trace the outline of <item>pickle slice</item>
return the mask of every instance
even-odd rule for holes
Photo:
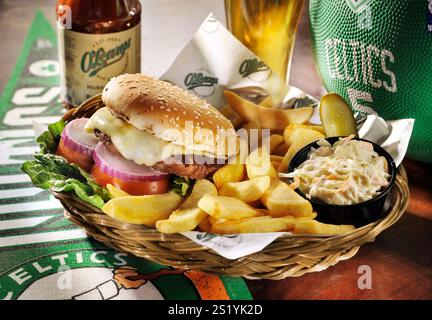
[[[343,136],[348,136],[354,134],[357,138],[358,134],[356,123],[354,118],[353,113],[348,105],[343,98],[339,95],[335,93],[329,93],[322,97],[320,104],[320,116],[324,129],[326,137]]]

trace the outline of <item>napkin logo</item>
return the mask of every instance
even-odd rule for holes
[[[123,59],[131,45],[131,38],[130,38],[119,45],[106,51],[103,46],[96,49],[91,50],[84,53],[81,59],[81,68],[82,72],[89,74],[89,77],[93,77],[97,75],[100,71],[109,66],[118,62]],[[128,63],[126,59],[125,64],[126,64],[125,69]]]
[[[195,236],[197,240],[203,243],[207,242],[211,242],[214,246],[221,248],[227,249],[231,249],[235,247],[242,242],[243,238],[241,235],[226,235],[222,236],[208,233],[199,233]]]
[[[192,91],[198,96],[202,98],[206,98],[212,96],[215,92],[216,88],[215,88],[218,82],[218,78],[212,76],[212,74],[206,69],[200,69],[195,72],[190,72],[192,73],[187,74],[184,80],[184,84],[188,90]]]
[[[220,23],[212,14],[210,17],[208,17],[206,21],[202,24],[201,29],[204,32],[208,34],[216,32],[218,30]]]
[[[216,234],[206,233],[199,233],[196,235],[196,239],[202,242],[206,242],[211,240],[216,237],[218,236]]]
[[[253,81],[261,82],[266,80],[271,76],[271,71],[269,67],[264,62],[260,60],[255,57],[252,57],[243,61],[240,65],[239,69],[239,73],[243,78],[247,78]]]

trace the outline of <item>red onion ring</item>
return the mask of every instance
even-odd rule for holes
[[[65,147],[69,148],[74,151],[78,152],[87,156],[93,156],[95,146],[97,145],[98,141],[97,137],[92,133],[86,132],[85,127],[86,124],[89,119],[87,118],[80,118],[69,122],[65,127],[62,133],[61,138],[63,143]]]
[[[154,181],[167,178],[168,174],[157,171],[144,165],[137,164],[133,161],[126,159],[120,155],[110,152],[103,143],[97,143],[93,156],[94,163],[100,170],[112,177],[118,178],[124,181]]]

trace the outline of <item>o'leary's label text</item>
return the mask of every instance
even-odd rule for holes
[[[89,77],[93,77],[101,70],[121,60],[124,56],[126,52],[131,46],[131,38],[130,38],[118,46],[107,51],[102,47],[100,47],[95,50],[88,51],[83,54],[81,61],[81,69],[84,73],[88,73]]]

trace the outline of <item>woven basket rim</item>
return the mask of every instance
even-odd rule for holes
[[[395,184],[392,191],[392,207],[386,216],[379,220],[358,228],[346,234],[333,236],[304,234],[287,234],[281,236],[260,251],[237,259],[227,259],[221,256],[211,249],[194,242],[182,234],[162,234],[154,228],[126,223],[106,215],[99,209],[81,200],[72,193],[60,193],[51,191],[54,196],[60,200],[65,210],[66,217],[83,228],[89,235],[115,249],[136,255],[161,264],[179,268],[185,268],[227,275],[240,276],[251,279],[282,279],[286,277],[296,277],[308,272],[314,272],[323,270],[340,261],[348,259],[356,254],[360,246],[367,242],[373,242],[377,235],[398,221],[407,208],[409,196],[408,180],[405,169],[402,164],[398,170]],[[68,120],[91,115],[94,111],[103,106],[100,94],[84,102],[80,107],[69,110],[62,119]]]
[[[390,210],[384,217],[378,220],[357,228],[350,232],[345,234],[337,235],[309,234],[286,234],[279,237],[278,239],[288,238],[293,239],[297,238],[300,239],[329,239],[342,238],[351,234],[356,231],[368,230],[372,230],[377,227],[386,222],[389,218],[394,210]],[[50,190],[51,194],[55,197],[64,201],[64,199],[68,199],[68,202],[77,204],[87,208],[96,213],[105,215],[102,210],[84,201],[79,198],[74,194],[69,192],[58,192]],[[132,224],[111,218],[118,221],[123,224],[128,228],[135,228],[144,229],[158,233],[160,233],[156,228],[138,224]],[[397,173],[397,179],[401,179],[405,180],[402,173]],[[400,170],[405,171],[403,164],[397,169]],[[176,234],[187,239],[190,239],[180,233]],[[402,211],[404,211],[408,204],[407,202]],[[206,248],[205,246],[202,247]]]

